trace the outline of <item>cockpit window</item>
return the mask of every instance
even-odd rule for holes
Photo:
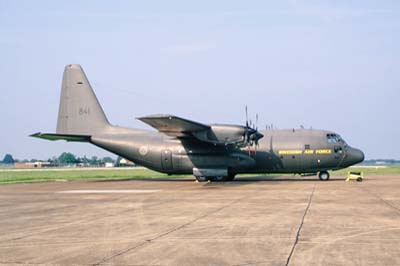
[[[341,153],[339,154],[343,153],[343,148],[340,146],[335,146],[334,149],[335,153]]]
[[[328,134],[327,135],[327,141],[330,143],[335,143],[344,142],[342,138],[341,139],[340,135],[332,133]]]

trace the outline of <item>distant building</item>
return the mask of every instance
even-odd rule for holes
[[[121,158],[119,162],[117,162],[119,166],[135,166],[135,163],[132,162],[124,158]]]
[[[32,169],[37,168],[50,167],[55,166],[52,163],[48,162],[42,162],[39,161],[35,162],[20,162],[14,163],[14,168],[21,169]]]
[[[105,168],[113,168],[114,167],[114,163],[108,162],[107,161],[104,165]]]

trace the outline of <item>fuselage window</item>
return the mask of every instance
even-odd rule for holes
[[[308,150],[310,149],[310,145],[309,144],[305,144],[305,149]]]

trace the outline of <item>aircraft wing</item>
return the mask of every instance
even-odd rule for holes
[[[193,121],[175,116],[171,115],[152,115],[143,117],[136,118],[139,120],[147,124],[156,129],[160,132],[164,133],[167,135],[177,137],[189,137],[193,135],[192,133],[209,130],[210,126]]]

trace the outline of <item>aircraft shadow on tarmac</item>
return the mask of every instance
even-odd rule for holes
[[[268,182],[315,182],[320,181],[315,177],[284,176],[252,176],[250,177],[242,176],[240,177],[236,177],[233,181],[223,182],[210,182],[214,184],[219,183],[224,184],[231,183]],[[132,182],[136,181],[155,182],[194,182],[196,179],[187,178],[181,177],[183,178],[169,177],[164,177],[162,178],[128,178],[120,179],[98,180],[93,181],[96,182],[125,182],[129,181]],[[327,182],[338,182],[338,181],[342,182],[346,179],[338,177],[336,178],[332,178]],[[202,182],[200,183],[208,184],[208,182]]]
[[[290,176],[292,177],[286,176],[255,176],[247,177],[243,176],[245,177],[239,177],[234,179],[232,182],[314,182],[319,181],[319,179],[315,177],[308,177]],[[327,182],[331,182],[342,181],[345,179],[341,178],[332,178]]]

